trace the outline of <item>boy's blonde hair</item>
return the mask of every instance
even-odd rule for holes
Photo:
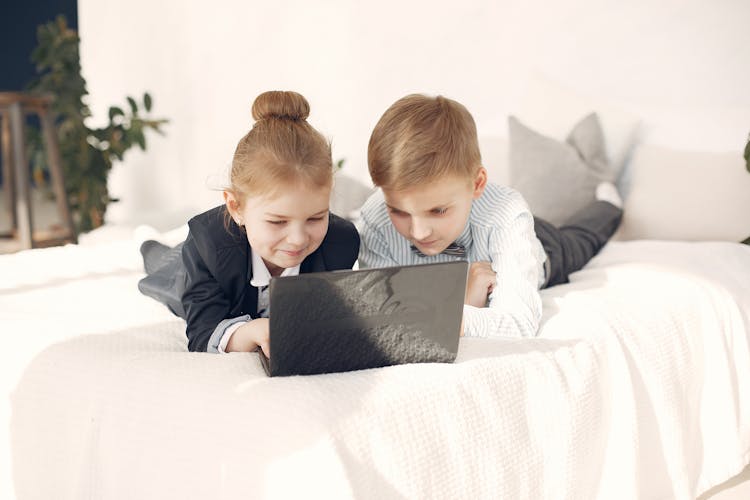
[[[252,117],[256,120],[251,130],[239,141],[234,154],[230,175],[230,190],[241,206],[248,195],[273,194],[281,190],[286,185],[303,182],[320,187],[332,186],[333,172],[330,142],[306,121],[310,110],[308,101],[300,94],[290,91],[269,91],[259,95],[252,105]]]
[[[373,183],[382,188],[397,190],[409,188],[449,175],[472,178],[482,165],[475,123],[469,111],[460,103],[442,96],[431,97],[414,93],[398,100],[387,109],[374,128],[368,145],[368,166]]]

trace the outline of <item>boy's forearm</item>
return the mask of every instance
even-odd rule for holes
[[[516,267],[513,271],[499,272],[496,279],[496,283],[493,292],[489,295],[488,307],[476,307],[469,305],[464,306],[465,335],[479,337],[531,337],[537,334],[542,314],[542,305],[541,296],[536,284],[537,274],[531,273],[527,276]]]
[[[536,336],[541,316],[541,310],[538,315],[529,310],[529,314],[522,314],[517,311],[500,310],[489,307],[476,307],[469,305],[464,305],[463,313],[464,331],[464,336],[493,338],[491,337],[508,337],[515,338]]]

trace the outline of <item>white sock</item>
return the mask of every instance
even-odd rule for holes
[[[610,203],[618,208],[622,208],[623,204],[622,200],[618,191],[614,184],[605,181],[600,183],[596,188],[595,195],[596,200],[609,202]]]

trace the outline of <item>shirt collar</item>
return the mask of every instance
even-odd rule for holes
[[[251,250],[252,270],[252,277],[250,281],[251,286],[259,287],[264,287],[269,285],[271,278],[271,276],[265,263],[259,254]],[[282,272],[281,277],[298,275],[300,270],[300,264],[291,268],[287,268]]]

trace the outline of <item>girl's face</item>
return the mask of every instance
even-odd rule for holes
[[[231,192],[224,192],[225,201],[235,222],[245,226],[247,237],[253,251],[261,256],[272,276],[279,276],[284,269],[298,265],[320,246],[327,232],[329,215],[330,186],[322,188],[298,183],[285,188],[279,193],[272,195],[258,195],[250,196],[244,200],[244,205],[240,208]]]

